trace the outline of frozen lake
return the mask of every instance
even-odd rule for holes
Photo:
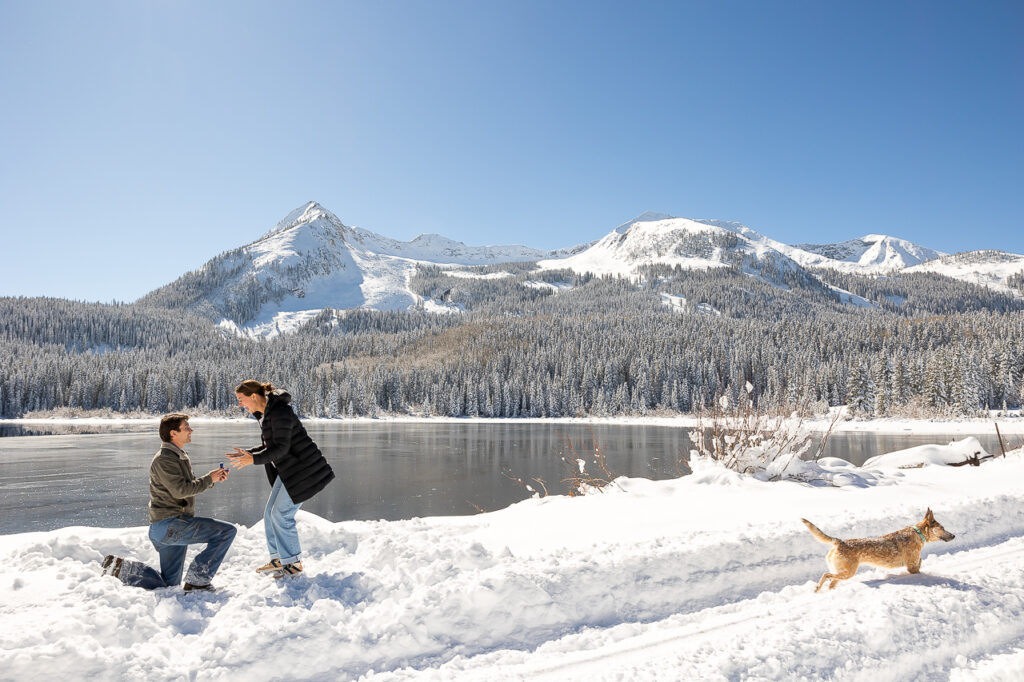
[[[530,495],[502,472],[543,480],[551,493],[564,493],[567,468],[561,456],[575,451],[586,456],[598,443],[613,474],[656,479],[676,477],[679,455],[689,451],[688,429],[668,426],[564,423],[524,423],[469,421],[462,423],[330,422],[316,421],[305,424],[335,469],[337,480],[302,508],[330,520],[403,519],[428,516],[465,515],[501,509]],[[96,426],[0,427],[0,534],[46,530],[73,525],[121,527],[148,525],[148,466],[159,445],[154,425],[116,425],[103,433],[80,433]],[[197,514],[249,525],[261,520],[269,486],[262,467],[248,467],[197,498]],[[251,447],[260,443],[257,423],[205,422],[193,419],[194,437],[188,449],[198,476],[217,466],[232,446]],[[946,444],[965,435],[840,433],[830,436],[825,454],[859,464],[874,455],[928,443]],[[988,452],[999,452],[995,435],[976,435]]]

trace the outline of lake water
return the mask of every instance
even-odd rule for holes
[[[563,481],[570,471],[562,456],[581,455],[590,460],[596,443],[614,474],[657,479],[677,477],[679,456],[689,451],[688,429],[668,426],[486,422],[442,423],[348,422],[307,422],[307,430],[330,460],[338,478],[302,508],[332,521],[398,519],[445,515],[465,515],[500,509],[531,495],[510,477],[541,478],[550,493],[566,493]],[[148,525],[148,466],[159,444],[152,425],[128,424],[105,429],[104,433],[81,433],[97,427],[0,427],[0,534],[49,530],[66,526],[126,527]],[[231,472],[229,479],[197,497],[197,513],[249,526],[261,519],[269,488],[262,466]],[[197,476],[217,467],[232,446],[251,447],[259,443],[258,424],[193,421],[193,442],[188,448]],[[871,456],[927,443],[945,444],[965,436],[843,433],[831,435],[824,454],[860,464]],[[977,435],[988,452],[999,452],[995,435]]]

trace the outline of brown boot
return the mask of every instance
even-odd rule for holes
[[[258,573],[263,573],[280,570],[282,566],[280,559],[275,558],[266,564],[254,570]]]

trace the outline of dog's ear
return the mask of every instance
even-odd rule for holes
[[[926,522],[930,523],[934,523],[934,518],[932,510],[929,507],[926,512],[925,519]]]

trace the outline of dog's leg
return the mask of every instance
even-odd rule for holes
[[[836,574],[834,574],[833,579],[829,586],[829,590],[834,589],[840,580],[846,580],[853,577],[856,573],[859,565],[858,563],[848,563],[838,568]]]
[[[914,574],[918,573],[920,570],[921,562],[921,558],[922,557],[918,556],[907,563],[907,568],[909,573]]]
[[[839,581],[848,579],[854,576],[858,569],[859,563],[839,554],[830,555],[831,568],[834,572],[824,574],[819,582],[816,592],[820,590],[823,583],[827,580],[831,580],[829,587],[830,590],[835,588]]]
[[[851,549],[841,541],[837,541],[836,545],[827,553],[826,560],[832,572],[825,573],[820,580],[815,592],[819,591],[826,580],[830,580],[829,589],[834,589],[840,580],[845,580],[850,578],[857,572],[859,561]]]
[[[844,580],[852,577],[853,573],[846,574],[846,575],[834,573],[825,573],[821,578],[815,590],[816,593],[819,592],[822,586],[826,581],[830,580],[828,590],[834,589],[840,580]]]

